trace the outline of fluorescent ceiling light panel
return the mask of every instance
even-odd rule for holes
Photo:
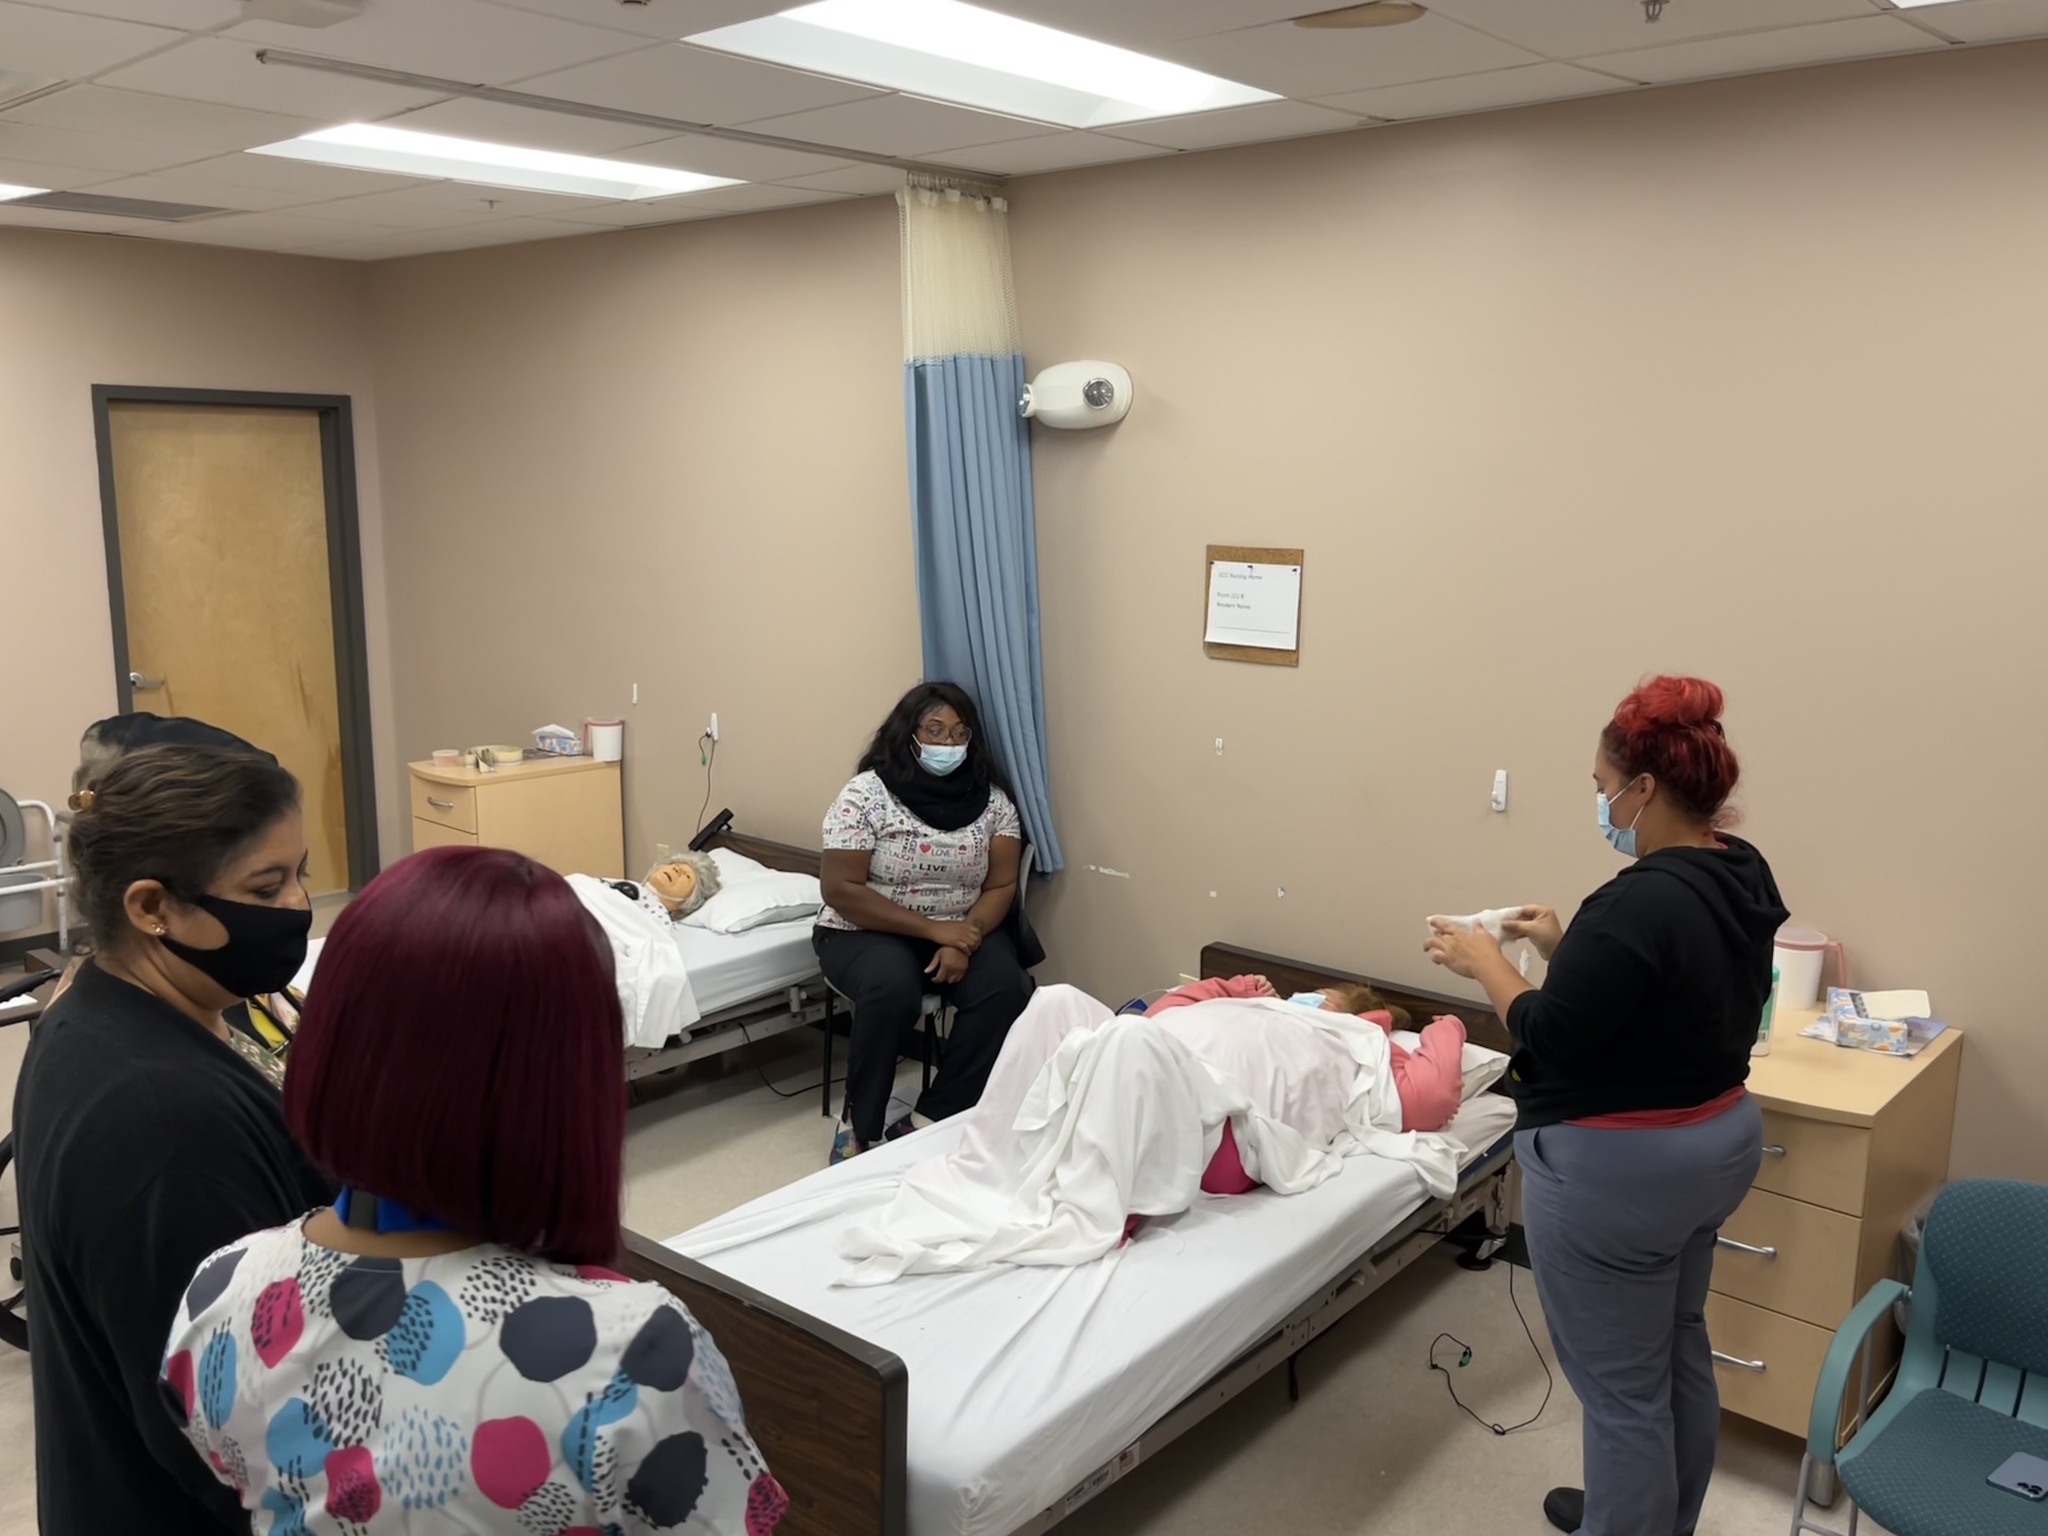
[[[1955,3],[1955,0],[1890,0],[1894,8],[1902,9],[1951,3]]]
[[[738,184],[732,179],[649,165],[499,144],[371,124],[348,124],[255,148],[248,152],[360,169],[493,186],[617,200],[643,200]]]
[[[48,189],[26,186],[0,183],[0,204],[22,198],[44,195]]]
[[[933,99],[1076,128],[1097,127],[1200,112],[1278,99],[1274,93],[954,0],[820,0],[773,16],[685,38],[698,46]]]

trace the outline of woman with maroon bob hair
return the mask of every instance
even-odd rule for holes
[[[605,1268],[619,1251],[624,1116],[623,1027],[608,945],[563,878],[515,852],[447,847],[419,853],[372,882],[340,916],[322,954],[286,1079],[285,1117],[307,1154],[343,1186],[333,1206],[222,1249],[202,1265],[181,1303],[164,1361],[164,1392],[174,1419],[263,1530],[368,1533],[457,1528],[514,1532],[702,1530],[756,1536],[776,1525],[788,1504],[746,1433],[737,1391],[716,1345],[674,1297]]]
[[[1720,1409],[1703,1313],[1718,1230],[1749,1190],[1761,1161],[1761,1112],[1743,1087],[1772,979],[1772,939],[1788,916],[1763,855],[1724,829],[1739,766],[1721,723],[1722,690],[1703,679],[1657,676],[1627,695],[1600,734],[1592,766],[1598,830],[1632,864],[1582,902],[1567,931],[1551,907],[1525,906],[1503,931],[1530,940],[1551,963],[1542,987],[1530,987],[1484,930],[1439,925],[1427,947],[1433,960],[1482,985],[1516,1042],[1509,1084],[1519,1106],[1516,1146],[1530,1259],[1557,1356],[1583,1407],[1584,1489],[1551,1489],[1543,1507],[1555,1527],[1592,1536],[1692,1536],[1715,1461]]]

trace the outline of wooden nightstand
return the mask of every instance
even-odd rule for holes
[[[527,760],[485,772],[461,768],[441,768],[429,761],[409,764],[414,850],[446,845],[496,846],[516,850],[559,872],[623,879],[623,843],[620,763],[581,758]]]
[[[1770,1056],[1754,1059],[1748,1085],[1764,1112],[1765,1158],[1752,1191],[1722,1230],[1706,1312],[1724,1408],[1805,1438],[1818,1372],[1835,1329],[1871,1284],[1892,1272],[1899,1229],[1913,1206],[1946,1181],[1963,1036],[1950,1029],[1918,1056],[1904,1059],[1842,1048],[1796,1034],[1816,1015],[1810,1011],[1779,1016]],[[1874,1390],[1889,1379],[1899,1342],[1888,1326],[1877,1334],[1870,1378]]]

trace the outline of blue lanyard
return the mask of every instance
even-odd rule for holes
[[[448,1224],[436,1218],[415,1212],[397,1202],[344,1186],[336,1195],[333,1207],[338,1219],[352,1229],[388,1234],[422,1231],[449,1231]]]

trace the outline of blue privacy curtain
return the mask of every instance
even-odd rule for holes
[[[1011,779],[1038,871],[1055,871],[1063,865],[1049,806],[1031,472],[1026,422],[1018,412],[1025,376],[1016,317],[1004,201],[953,187],[915,182],[900,193],[906,342],[906,427],[924,674],[968,686],[979,706],[990,747]]]

